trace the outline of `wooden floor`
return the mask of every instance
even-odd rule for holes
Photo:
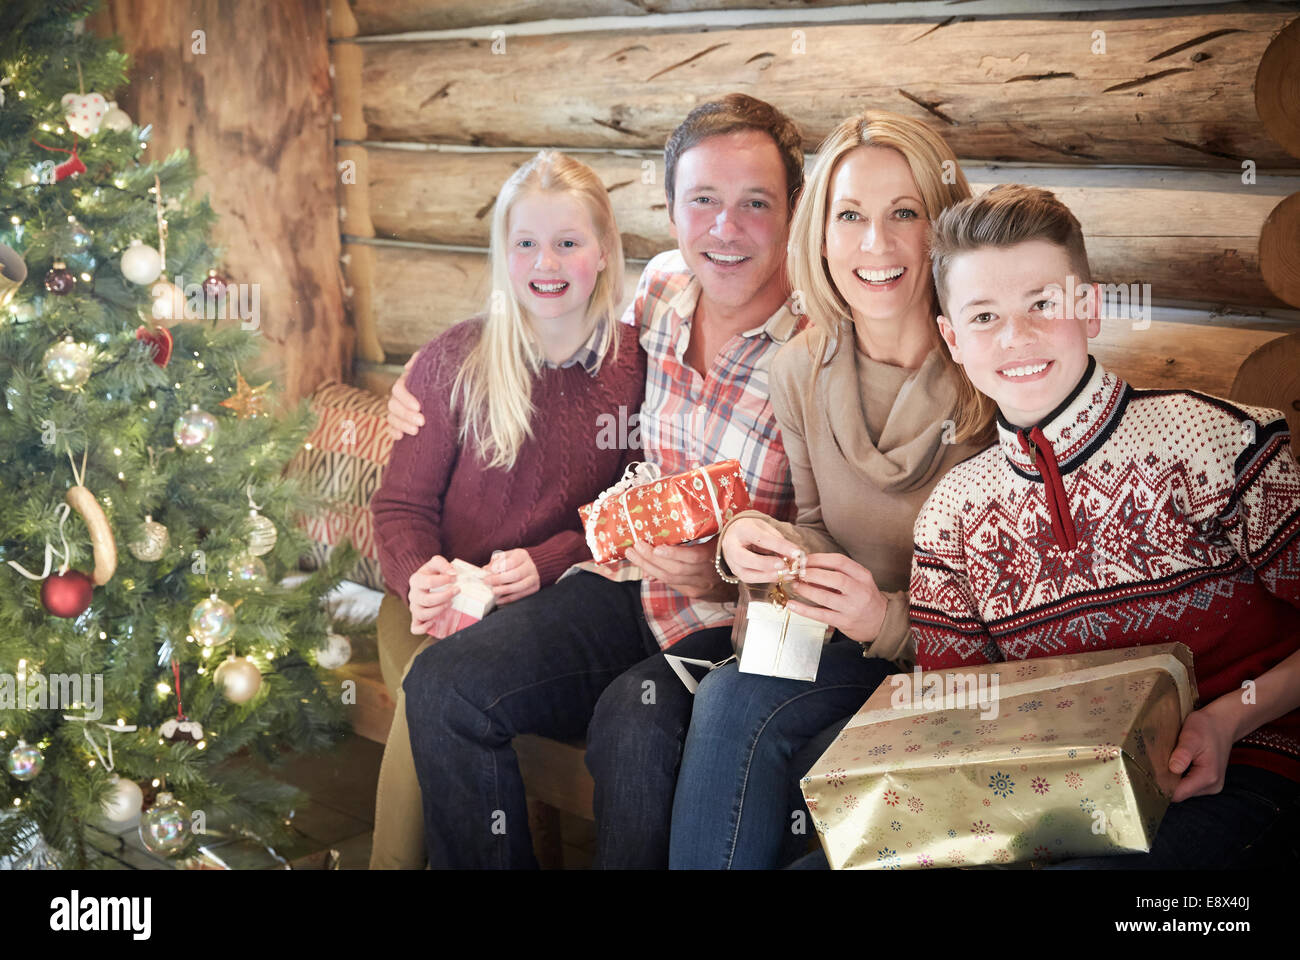
[[[292,824],[298,841],[276,851],[289,862],[294,869],[323,869],[329,850],[339,853],[339,869],[368,869],[375,812],[375,793],[383,746],[354,733],[343,738],[333,751],[291,760],[267,773],[282,781],[298,787],[310,796],[309,802],[295,813]],[[593,862],[595,839],[593,822],[562,812],[560,820],[564,869],[587,869]],[[268,858],[268,867],[278,866]]]

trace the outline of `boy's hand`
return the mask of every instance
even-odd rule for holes
[[[1208,707],[1191,712],[1184,722],[1169,761],[1169,768],[1172,772],[1185,775],[1175,789],[1172,799],[1175,803],[1194,796],[1218,794],[1222,789],[1229,754],[1233,741],[1233,728]]]
[[[387,421],[390,433],[395,441],[405,435],[415,435],[424,422],[419,401],[406,388],[407,373],[419,355],[418,350],[405,364],[403,373],[394,384],[390,392]]]
[[[860,643],[868,643],[875,640],[884,621],[888,601],[879,590],[870,571],[847,556],[836,553],[818,553],[807,556],[806,572],[794,586],[799,595],[824,609],[792,599],[786,605],[791,611],[834,627],[847,637]]]
[[[408,606],[412,615],[411,630],[412,635],[425,634],[450,603],[458,590],[450,563],[440,555],[432,558],[411,575],[408,586]]]
[[[647,577],[660,581],[691,599],[700,599],[722,602],[736,599],[736,589],[723,582],[717,572],[714,561],[716,549],[714,542],[700,544],[648,546],[642,542],[634,545],[627,550],[627,559],[636,564]]]
[[[539,574],[529,553],[523,547],[507,551],[501,551],[493,556],[487,568],[489,573],[483,582],[491,588],[498,604],[504,604],[522,599],[538,591],[540,585]]]

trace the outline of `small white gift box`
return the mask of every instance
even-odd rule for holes
[[[495,607],[495,597],[491,588],[482,581],[488,571],[458,559],[453,559],[451,566],[456,575],[457,592],[450,605],[429,629],[428,634],[441,639],[482,619]]]
[[[807,681],[815,681],[823,647],[833,633],[833,627],[789,610],[784,599],[794,595],[787,584],[752,587],[742,584],[736,623],[733,632],[733,644],[739,659],[738,668],[740,672]],[[755,594],[766,599],[754,599]]]

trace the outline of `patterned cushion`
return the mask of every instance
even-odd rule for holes
[[[381,481],[393,443],[386,427],[386,398],[339,382],[327,382],[316,389],[309,404],[320,419],[303,450],[297,452],[286,471],[303,479],[306,485],[329,500],[331,508],[306,518],[302,526],[316,543],[301,564],[308,569],[317,569],[343,539],[350,539],[362,556],[347,578],[381,592],[385,587],[379,561],[370,502]]]

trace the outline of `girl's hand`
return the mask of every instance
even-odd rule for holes
[[[458,591],[450,563],[440,555],[432,558],[411,575],[408,586],[408,606],[412,615],[411,631],[413,635],[426,634],[437,618],[442,614]]]
[[[419,354],[418,350],[405,364],[403,373],[393,385],[388,402],[388,428],[395,441],[405,435],[415,435],[424,422],[419,401],[406,389],[406,376]]]
[[[785,568],[785,558],[794,556],[801,548],[788,540],[767,523],[751,516],[734,521],[727,529],[722,540],[722,554],[734,577],[746,583],[766,583],[775,582],[777,573]]]
[[[491,587],[498,604],[505,604],[522,599],[538,591],[540,587],[539,574],[531,557],[525,549],[519,548],[508,551],[502,551],[493,556],[488,566],[489,575],[484,578],[484,583]]]
[[[794,587],[800,596],[826,609],[791,599],[787,605],[790,610],[836,628],[844,635],[860,643],[868,643],[875,640],[884,621],[888,601],[877,587],[870,571],[847,556],[835,553],[820,553],[808,555],[806,571]]]
[[[1229,755],[1233,741],[1233,727],[1212,711],[1212,705],[1191,712],[1184,722],[1169,761],[1169,768],[1172,772],[1185,775],[1175,789],[1172,799],[1175,803],[1194,796],[1217,794],[1222,790]]]

